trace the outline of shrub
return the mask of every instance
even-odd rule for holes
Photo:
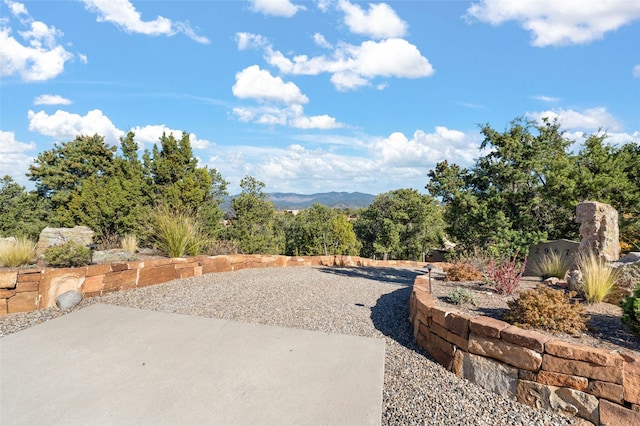
[[[588,252],[581,252],[576,255],[576,264],[582,275],[582,282],[581,291],[586,300],[590,303],[597,302],[601,302],[612,290],[616,281],[617,272],[612,267],[608,265],[605,259],[590,251]]]
[[[563,257],[558,253],[552,252],[543,256],[542,256],[534,266],[533,269],[534,274],[543,278],[544,279],[551,277],[556,277],[560,279],[564,279],[570,267],[570,261],[568,257]]]
[[[36,255],[36,244],[27,238],[19,237],[14,241],[4,240],[0,242],[0,265],[7,267],[17,267],[29,264],[33,261]]]
[[[638,282],[631,297],[627,296],[624,301],[619,303],[623,310],[622,322],[630,328],[635,333],[640,335],[640,282]]]
[[[526,266],[526,259],[523,263],[518,262],[516,253],[512,260],[510,257],[498,262],[493,258],[491,258],[487,272],[488,277],[493,283],[498,294],[504,294],[511,295],[517,288]]]
[[[91,262],[91,254],[90,249],[72,241],[69,241],[64,244],[47,248],[44,253],[45,262],[50,266],[59,267],[74,267],[86,265]]]
[[[236,254],[240,251],[237,246],[233,241],[229,240],[217,240],[210,245],[207,254],[211,256]]]
[[[153,216],[152,225],[154,230],[156,247],[168,256],[173,258],[188,255],[194,256],[198,254],[206,248],[208,244],[208,239],[205,235],[202,226],[195,216],[184,211],[172,210],[165,206],[160,206]]]
[[[456,263],[469,264],[476,268],[478,271],[482,271],[486,270],[490,257],[485,250],[478,247],[457,250],[446,254],[445,257],[448,262]]]
[[[456,287],[456,289],[452,290],[448,297],[450,302],[456,305],[462,305],[468,303],[475,306],[476,305],[476,301],[473,295],[469,290],[460,287]]]
[[[468,263],[457,263],[453,265],[444,268],[445,273],[446,271],[445,281],[478,281],[482,279],[482,273],[476,268],[472,265]]]
[[[138,239],[136,235],[134,234],[128,234],[124,236],[123,236],[120,241],[122,249],[131,253],[136,253],[136,252],[138,248]]]
[[[530,327],[539,328],[554,332],[563,332],[574,334],[586,330],[587,317],[584,312],[584,306],[576,302],[572,304],[571,299],[575,294],[575,292],[566,293],[561,290],[554,290],[546,286],[539,285],[534,289],[521,292],[517,298],[507,302],[509,310],[503,319],[517,326],[526,328]]]

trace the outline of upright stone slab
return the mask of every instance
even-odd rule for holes
[[[80,245],[85,246],[91,244],[93,240],[94,232],[89,228],[85,226],[77,226],[73,228],[52,228],[50,227],[44,228],[40,234],[37,246],[37,254],[41,256],[48,247],[64,244],[69,241],[72,241]]]
[[[536,267],[545,256],[549,256],[553,254],[558,255],[563,260],[568,259],[570,264],[575,253],[578,249],[580,244],[577,242],[564,239],[560,239],[531,245],[527,258],[526,268],[524,274],[528,276],[535,275],[535,271]]]
[[[593,201],[587,201],[579,204],[576,208],[576,222],[580,223],[580,228],[581,240],[579,248],[582,251],[591,251],[601,256],[607,261],[612,262],[619,259],[620,251],[618,220],[618,212],[610,205]]]

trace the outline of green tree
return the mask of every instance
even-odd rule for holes
[[[52,204],[51,208],[55,215],[52,219],[62,225],[68,216],[66,212],[67,206],[73,195],[87,179],[110,175],[114,168],[114,155],[116,148],[105,143],[103,137],[96,134],[92,136],[77,136],[74,140],[60,144],[55,144],[53,149],[40,153],[31,166],[27,175],[29,179],[35,182],[37,194]]]
[[[368,257],[376,257],[380,256],[385,260],[389,258],[421,260],[429,251],[440,243],[444,224],[440,208],[432,197],[428,195],[423,195],[412,189],[399,189],[378,195],[370,206],[362,211],[354,226],[355,232],[362,244],[362,255]]]
[[[24,236],[36,241],[42,229],[47,226],[48,216],[47,202],[34,192],[26,192],[25,188],[15,182],[10,176],[6,175],[0,179],[0,237],[19,236]]]
[[[147,177],[154,189],[156,201],[161,201],[172,209],[197,211],[199,207],[205,200],[210,193],[212,184],[212,177],[206,167],[198,167],[198,160],[193,155],[188,132],[183,132],[181,139],[176,140],[173,134],[167,135],[163,133],[160,139],[160,148],[155,144],[150,152],[146,150],[143,158],[144,166]]]
[[[242,190],[241,194],[233,198],[231,204],[230,220],[231,224],[227,229],[229,239],[233,240],[243,253],[278,254],[282,253],[284,249],[284,236],[276,226],[274,203],[269,201],[267,195],[264,191],[265,184],[250,176],[246,176],[241,181],[240,186]]]

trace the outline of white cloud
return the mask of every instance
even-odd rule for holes
[[[78,56],[80,60],[83,64],[87,64],[88,63],[88,59],[86,55],[84,54],[78,54]]]
[[[162,135],[164,132],[167,136],[171,134],[178,140],[182,138],[183,131],[179,131],[174,129],[171,129],[164,125],[148,125],[144,126],[137,126],[131,129],[135,134],[135,139],[142,149],[142,144],[158,144]],[[194,133],[189,133],[189,141],[193,149],[206,149],[214,145],[210,141],[202,139],[198,139]]]
[[[327,115],[305,116],[303,107],[300,105],[291,105],[287,107],[268,106],[250,107],[239,107],[233,108],[232,112],[241,122],[252,122],[258,124],[288,126],[301,129],[320,129],[324,130],[344,127],[344,124],[340,123],[333,117]]]
[[[244,32],[237,32],[236,35],[236,40],[239,50],[244,50],[252,48],[259,48],[268,45],[269,43],[267,38],[261,35]]]
[[[419,167],[425,164],[434,165],[438,162],[447,159],[455,159],[456,164],[470,165],[478,155],[479,145],[477,135],[469,135],[457,130],[453,130],[442,126],[436,126],[434,133],[426,133],[421,130],[417,130],[410,140],[401,132],[394,132],[388,137],[377,141],[373,146],[375,155],[379,157],[386,166],[403,167]]]
[[[296,104],[307,103],[308,99],[293,82],[285,82],[279,77],[274,77],[266,70],[261,70],[258,65],[253,65],[236,74],[236,82],[232,88],[233,94],[237,97],[243,99],[250,98],[258,100],[265,100]]]
[[[297,11],[306,9],[302,6],[293,4],[290,0],[249,0],[251,5],[251,9],[255,12],[261,13],[265,15],[268,15],[284,17],[291,17],[295,15]]]
[[[98,14],[97,22],[110,22],[130,33],[137,33],[154,36],[161,35],[172,36],[179,32],[185,34],[196,42],[206,44],[210,42],[209,39],[203,36],[198,36],[188,23],[182,22],[172,22],[170,19],[160,16],[151,21],[143,21],[140,14],[129,0],[82,0],[88,10]]]
[[[49,26],[42,22],[33,20],[29,15],[23,4],[9,1],[7,4],[12,13],[27,29],[17,32],[25,44],[17,40],[13,35],[7,19],[0,20],[0,76],[9,76],[17,74],[25,81],[41,81],[48,80],[57,76],[64,71],[64,66],[67,61],[73,58],[72,54],[59,44],[58,40],[63,34],[53,26]]]
[[[44,94],[44,95],[37,96],[34,100],[34,105],[68,105],[72,104],[72,101],[63,97],[59,95]]]
[[[627,0],[588,1],[580,0],[565,0],[561,2],[554,0],[482,0],[469,7],[466,17],[488,23],[492,25],[498,25],[510,21],[515,21],[532,34],[532,45],[540,47],[579,44],[583,44],[600,39],[608,32],[613,31],[640,18],[640,2]]]
[[[29,125],[29,130],[45,135],[51,136],[59,140],[69,140],[73,139],[78,135],[92,135],[96,134],[104,136],[106,143],[113,145],[119,144],[119,138],[123,136],[124,132],[116,127],[107,116],[104,115],[100,109],[94,109],[83,116],[60,110],[57,110],[54,114],[50,115],[43,111],[38,112],[28,111]]]
[[[310,75],[315,75],[326,72],[332,74],[331,81],[338,90],[350,90],[369,84],[370,80],[376,77],[416,78],[429,76],[435,73],[430,63],[420,52],[417,47],[402,39],[394,38],[380,41],[366,41],[357,46],[344,43],[340,43],[330,58],[323,55],[311,58],[304,55],[294,56],[291,60],[279,51],[274,51],[269,45],[266,50],[267,61],[284,73]]]
[[[319,33],[315,33],[313,36],[314,43],[318,46],[322,48],[331,49],[333,46],[326,39],[323,35]]]
[[[368,11],[363,10],[359,5],[353,4],[346,0],[340,0],[337,5],[337,8],[345,13],[344,21],[352,33],[368,36],[379,39],[401,37],[405,35],[407,28],[406,22],[399,18],[393,9],[387,3],[369,3],[369,7]]]
[[[632,74],[634,78],[640,78],[640,64],[636,65],[635,65],[632,70]]]
[[[7,175],[11,176],[16,182],[21,183],[26,182],[25,174],[28,170],[28,166],[33,162],[34,156],[29,155],[28,152],[31,151],[35,154],[36,146],[34,142],[26,143],[20,142],[15,139],[15,132],[0,130],[0,170],[2,170],[0,177]]]
[[[533,96],[533,100],[534,99],[545,102],[558,102],[562,99],[556,97],[552,97],[543,95],[539,95],[537,96]]]
[[[287,191],[307,193],[333,191],[343,191],[348,188],[374,193],[400,188],[411,188],[423,190],[426,183],[426,170],[434,167],[438,161],[448,158],[465,167],[472,164],[477,156],[481,137],[477,132],[469,134],[439,126],[432,134],[419,130],[409,139],[401,133],[394,133],[385,138],[365,136],[336,141],[325,137],[302,136],[303,144],[292,144],[285,148],[250,146],[219,147],[209,161],[209,165],[218,169],[232,184],[231,192],[244,175],[249,174],[267,183],[267,191]],[[319,144],[323,147],[312,147]]]
[[[558,119],[563,129],[567,130],[594,131],[601,129],[608,131],[621,131],[621,124],[603,107],[586,109],[582,112],[571,109],[565,109],[561,108],[539,112],[529,112],[524,115],[541,122],[542,118]]]

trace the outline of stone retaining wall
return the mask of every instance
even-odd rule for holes
[[[304,266],[404,266],[423,267],[424,263],[405,261],[377,261],[364,258],[348,256],[313,256],[303,257],[248,255],[209,256],[186,258],[160,258],[150,260],[87,266],[78,268],[21,269],[17,270],[0,271],[0,315],[21,312],[27,312],[54,306],[56,298],[63,293],[70,290],[78,290],[86,297],[96,296],[115,291],[157,284],[176,279],[192,277],[210,273],[231,271],[248,268]]]
[[[538,409],[544,409],[583,419],[597,425],[640,425],[640,356],[631,351],[617,352],[566,343],[537,332],[521,329],[502,321],[486,317],[473,317],[458,311],[437,306],[429,291],[428,276],[418,276],[415,281],[410,302],[410,320],[413,326],[415,339],[437,362],[458,376],[477,384],[486,389]]]

